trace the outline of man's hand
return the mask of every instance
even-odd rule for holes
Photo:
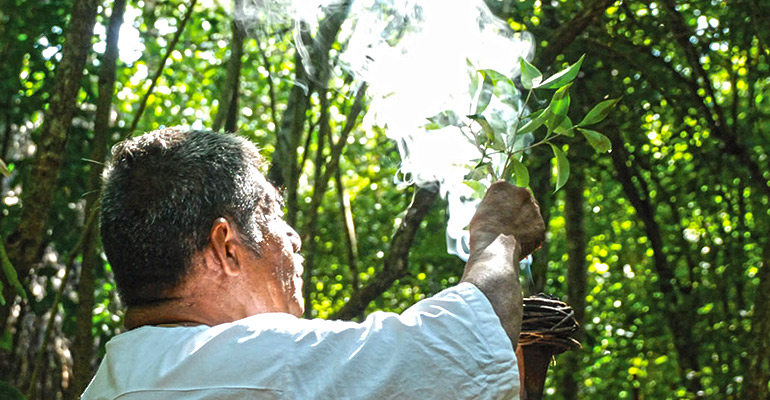
[[[470,257],[466,265],[462,281],[471,283],[478,287],[490,301],[515,350],[521,326],[523,303],[519,278],[519,261],[540,246],[544,240],[545,226],[537,204],[527,189],[517,187],[501,181],[491,186],[478,208],[470,224]]]
[[[520,251],[519,258],[514,260],[516,262],[525,257],[541,246],[544,239],[545,227],[538,205],[527,189],[514,186],[504,181],[498,181],[489,188],[470,223],[470,243],[471,253],[482,250],[499,235],[511,235],[515,238]]]

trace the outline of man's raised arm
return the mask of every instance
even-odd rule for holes
[[[492,305],[515,349],[517,344],[520,331],[523,309],[518,263],[524,257],[539,247],[543,242],[545,229],[538,205],[527,189],[516,187],[501,180],[490,187],[470,223],[470,255],[461,281],[472,283],[484,293]]]

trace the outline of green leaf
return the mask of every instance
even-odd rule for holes
[[[483,69],[478,71],[483,75],[485,80],[491,80],[492,84],[492,92],[497,99],[504,104],[508,105],[515,109],[519,107],[519,94],[512,80],[507,76],[497,71],[489,69]],[[476,111],[477,114],[482,112]]]
[[[9,177],[11,172],[6,163],[1,159],[0,160],[0,174],[4,175],[5,177]]]
[[[604,135],[596,131],[582,128],[577,128],[585,137],[589,143],[594,149],[598,153],[605,153],[611,150],[612,145],[609,139]]]
[[[611,110],[621,99],[610,99],[601,102],[592,108],[579,124],[577,126],[581,127],[595,124],[605,119],[608,115]]]
[[[455,112],[450,110],[446,110],[441,112],[435,116],[427,118],[431,123],[425,125],[425,129],[431,130],[436,129],[440,129],[449,126],[462,126],[460,118]]]
[[[548,129],[548,134],[560,127],[567,115],[571,101],[569,94],[570,83],[558,89],[556,92],[555,92],[549,105],[546,110],[546,119],[545,123]]]
[[[493,85],[498,85],[498,83],[505,83],[505,84],[513,87],[514,85],[509,77],[497,71],[490,69],[481,69],[478,71],[484,75],[485,79],[489,78],[492,81]]]
[[[574,137],[574,127],[570,118],[566,116],[562,121],[560,125],[554,128],[554,133],[563,135],[569,137]]]
[[[486,137],[489,142],[489,147],[495,150],[500,151],[504,151],[505,147],[505,144],[501,135],[497,134],[495,130],[490,123],[485,117],[481,115],[476,114],[474,115],[468,115],[467,117],[472,120],[478,123],[481,127]]]
[[[512,158],[513,164],[514,176],[516,179],[516,185],[520,187],[527,187],[529,184],[529,174],[527,169],[525,165],[515,157]]]
[[[484,185],[477,181],[473,180],[468,180],[470,181],[463,181],[463,183],[472,189],[474,193],[474,197],[478,198],[479,199],[483,198],[487,190],[487,189]]]
[[[19,280],[15,269],[11,263],[7,255],[6,251],[4,247],[4,239],[0,235],[0,263],[7,282],[11,284],[11,285],[22,298],[27,299],[27,296],[25,291]]]
[[[571,87],[571,83],[561,87],[556,91],[552,97],[550,104],[550,108],[553,113],[560,115],[567,115],[570,103],[569,87]]]
[[[534,65],[530,64],[527,60],[520,56],[520,60],[521,78],[522,86],[526,89],[531,89],[537,86],[541,83],[542,79],[542,74]]]
[[[573,81],[577,76],[585,56],[583,54],[578,61],[565,69],[553,75],[538,85],[533,88],[539,89],[554,89],[559,88]]]
[[[569,163],[564,152],[554,144],[549,143],[553,151],[556,161],[557,178],[556,185],[554,192],[558,191],[567,182],[569,175]]]
[[[481,78],[473,101],[473,109],[475,114],[480,114],[484,112],[491,100],[494,90],[495,83],[491,77],[481,71],[477,71]]]
[[[518,129],[517,134],[524,134],[535,131],[537,129],[545,123],[547,115],[546,114],[546,110],[539,110],[536,112],[529,115],[533,117],[530,120]]]

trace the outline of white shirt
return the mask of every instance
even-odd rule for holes
[[[258,314],[241,320],[216,326],[176,327],[144,326],[116,336],[106,344],[106,354],[94,378],[83,395],[83,400],[100,399],[377,399],[518,399],[519,377],[514,350],[487,298],[473,284],[463,283],[415,304],[401,314],[373,312],[363,323],[302,319],[283,313]]]

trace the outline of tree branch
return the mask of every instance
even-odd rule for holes
[[[433,189],[419,188],[415,189],[413,199],[402,222],[392,237],[390,249],[384,263],[383,270],[376,275],[374,279],[363,287],[353,293],[349,301],[331,318],[338,319],[350,319],[363,313],[370,302],[378,297],[385,291],[392,286],[395,281],[406,275],[408,268],[408,257],[412,243],[422,221],[429,211],[432,204],[438,196],[438,192]]]
[[[550,65],[555,59],[557,55],[563,52],[566,47],[573,42],[576,37],[580,34],[598,17],[603,14],[607,8],[616,2],[616,0],[595,0],[567,23],[562,25],[549,37],[548,44],[541,54],[537,57],[537,65],[544,67]]]

